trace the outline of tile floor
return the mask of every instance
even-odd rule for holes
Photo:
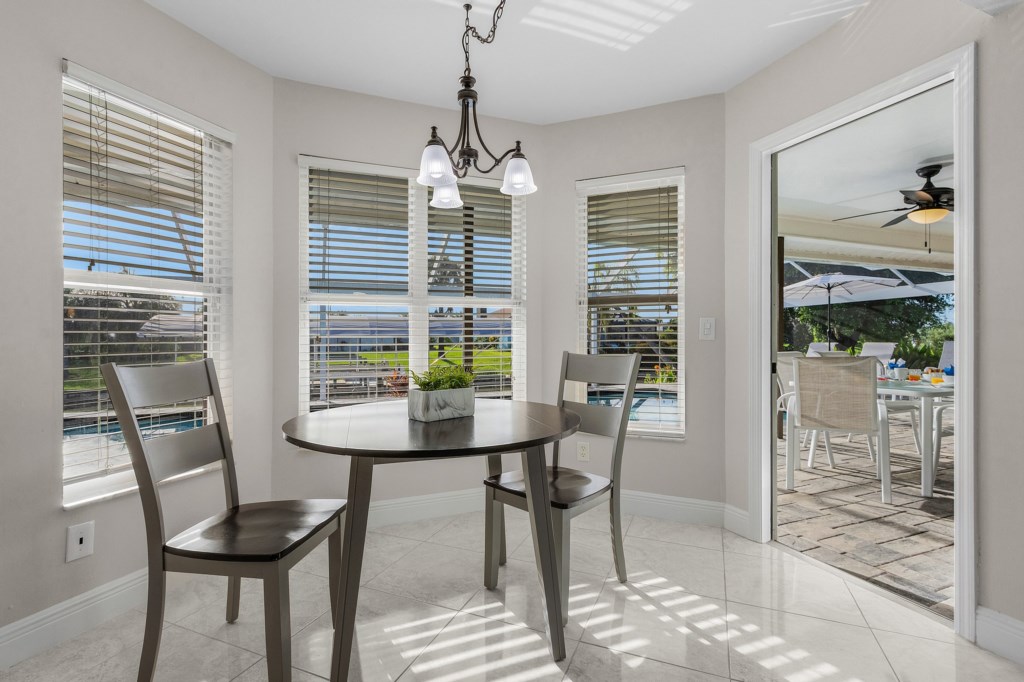
[[[566,659],[555,665],[548,655],[526,516],[509,510],[509,560],[496,591],[482,590],[482,513],[476,513],[380,528],[370,532],[357,620],[357,656],[349,679],[371,681],[571,680],[589,682],[621,680],[710,682],[716,680],[858,680],[867,681],[1024,680],[1024,669],[955,638],[943,619],[895,602],[778,547],[755,544],[721,529],[641,517],[627,518],[626,553],[631,582],[620,585],[612,573],[606,517],[600,509],[574,520],[570,608]],[[257,583],[246,581],[240,620],[231,626],[223,622],[224,579],[173,577],[157,677],[162,682],[266,681],[261,596]],[[135,610],[0,674],[2,682],[54,681],[117,682],[134,680],[145,614]],[[328,675],[331,636],[325,548],[316,550],[291,573],[294,681],[317,682]]]
[[[933,498],[920,497],[920,461],[907,415],[895,415],[890,425],[893,504],[881,503],[880,482],[875,477],[875,466],[869,459],[864,436],[856,437],[848,444],[845,436],[832,438],[836,467],[828,468],[823,443],[818,446],[815,468],[796,471],[795,491],[785,491],[785,443],[780,441],[778,505],[778,540],[802,553],[909,598],[947,618],[953,617],[953,441],[951,429],[945,429]],[[802,450],[804,464],[809,449]]]

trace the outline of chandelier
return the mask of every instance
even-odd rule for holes
[[[477,118],[477,92],[473,89],[476,80],[471,74],[469,49],[471,36],[484,45],[493,42],[506,0],[501,0],[494,11],[492,27],[485,38],[470,23],[471,4],[465,4],[466,17],[462,43],[465,59],[465,69],[460,79],[461,87],[458,93],[461,113],[459,132],[452,147],[448,147],[438,134],[436,125],[431,127],[431,135],[422,153],[418,183],[435,188],[429,205],[439,208],[458,208],[464,205],[459,195],[457,180],[466,176],[471,167],[484,174],[491,172],[508,159],[500,192],[514,196],[530,194],[537,190],[529,164],[521,149],[521,142],[517,140],[514,147],[497,156],[491,152],[483,140]],[[480,153],[472,144],[471,135],[474,131],[479,145],[489,158],[481,164]]]

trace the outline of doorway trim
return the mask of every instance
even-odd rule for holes
[[[748,444],[748,504],[751,538],[765,543],[770,540],[775,473],[772,469],[772,376],[771,369],[773,281],[769,281],[772,265],[772,158],[775,153],[945,83],[954,83],[954,185],[958,194],[954,222],[955,366],[969,368],[957,377],[954,444],[956,454],[954,473],[954,631],[969,641],[975,641],[977,598],[975,411],[976,388],[975,341],[976,279],[975,226],[975,137],[976,44],[971,43],[751,144],[749,156],[750,185],[748,230],[749,256],[749,323]]]

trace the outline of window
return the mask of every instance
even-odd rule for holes
[[[596,354],[640,353],[642,362],[630,414],[629,432],[638,435],[682,435],[684,428],[684,375],[682,326],[684,303],[683,288],[682,169],[577,182],[578,208],[579,327],[581,352]],[[621,400],[621,386],[588,386],[586,399],[593,404]]]
[[[301,159],[303,183],[300,318],[300,412],[405,396],[412,371],[419,373],[434,363],[460,365],[473,372],[478,396],[525,399],[525,237],[521,199],[508,197],[489,184],[459,184],[465,206],[450,211],[430,208],[428,189],[417,184],[405,170],[305,157]]]
[[[110,82],[67,63],[63,82],[63,472],[67,484],[130,468],[131,463],[99,370],[104,362],[143,366],[213,357],[227,400],[230,395],[229,341],[231,285],[231,144],[151,107],[128,95],[115,94],[95,84]],[[206,407],[200,403],[154,407],[138,417],[145,433],[187,430],[203,423]]]

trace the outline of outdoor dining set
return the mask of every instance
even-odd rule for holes
[[[826,350],[824,344],[812,344],[806,355],[800,352],[779,352],[777,359],[777,377],[779,393],[776,408],[785,421],[785,489],[794,490],[796,469],[800,468],[801,432],[804,444],[810,440],[806,466],[813,467],[819,439],[823,440],[829,467],[835,466],[830,437],[834,435],[866,436],[867,454],[875,464],[875,477],[881,481],[882,503],[892,504],[892,485],[890,459],[890,418],[896,414],[909,414],[916,448],[921,459],[921,497],[932,497],[940,453],[944,414],[953,408],[954,383],[951,376],[936,372],[934,380],[911,370],[889,371],[890,357],[895,347],[894,343],[865,343],[856,357],[844,351]],[[946,341],[943,346],[939,367],[953,367],[953,341]]]

